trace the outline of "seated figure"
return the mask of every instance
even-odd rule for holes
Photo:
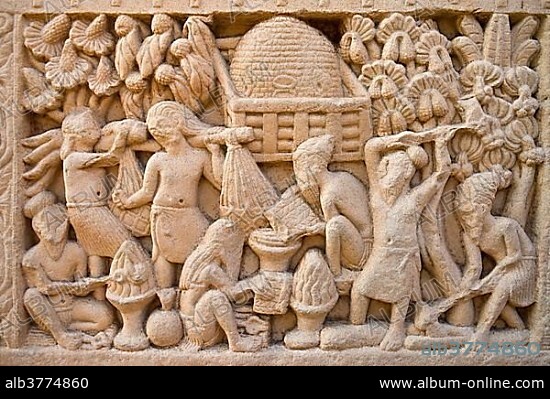
[[[26,217],[32,218],[32,226],[39,239],[39,243],[28,250],[23,259],[23,273],[29,287],[24,294],[24,305],[31,316],[40,328],[51,333],[58,344],[67,349],[74,350],[82,347],[86,343],[95,348],[110,347],[116,331],[114,324],[114,313],[112,307],[105,301],[95,299],[90,293],[106,285],[108,277],[87,278],[87,254],[78,243],[68,240],[69,223],[66,208],[57,202],[55,195],[46,191],[36,196],[28,202],[25,208]]]

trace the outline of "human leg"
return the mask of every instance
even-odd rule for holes
[[[521,317],[518,313],[515,307],[507,303],[503,309],[500,316],[501,316],[503,320],[507,323],[509,327],[517,329],[522,330],[526,328],[524,323]]]
[[[474,342],[487,342],[489,336],[490,330],[499,316],[500,316],[508,301],[509,297],[509,290],[501,285],[498,285],[490,296],[482,309],[480,314],[479,319],[474,336]]]
[[[381,349],[388,351],[396,351],[402,348],[406,337],[405,328],[405,320],[410,300],[410,297],[406,297],[391,305],[392,307],[390,325],[389,329],[380,345]]]
[[[195,321],[198,315],[204,320],[208,322],[211,316],[213,316],[226,335],[229,345],[230,350],[237,352],[253,352],[259,350],[262,345],[262,340],[258,337],[243,337],[239,334],[237,324],[231,304],[226,295],[221,292],[216,290],[212,290],[205,294],[197,306]],[[204,341],[209,341],[213,333],[211,327],[208,336],[203,336]]]
[[[29,288],[25,293],[23,299],[25,307],[35,322],[43,329],[51,333],[59,345],[70,350],[75,350],[82,346],[84,334],[77,332],[70,332],[65,326],[54,308],[45,296],[40,293],[38,289],[34,288]]]
[[[114,310],[108,302],[104,301],[98,301],[92,298],[76,298],[72,312],[72,319],[71,328],[76,330],[85,331],[91,333],[98,333],[93,336],[86,336],[90,344],[96,349],[111,347],[116,334],[119,330],[115,322],[115,315]]]
[[[360,292],[356,284],[354,284],[351,291],[350,302],[350,322],[355,325],[360,325],[365,323],[370,303],[370,298],[369,298]]]
[[[108,329],[114,322],[115,318],[113,309],[106,301],[98,301],[92,298],[76,298],[73,307],[71,328],[77,330],[89,332],[99,332]]]
[[[329,266],[334,275],[338,276],[341,273],[342,261],[344,261],[346,266],[352,267],[354,269],[358,269],[365,249],[365,243],[359,232],[349,219],[343,216],[338,216],[329,220],[326,226],[326,250]]]
[[[176,284],[176,269],[175,265],[170,262],[162,256],[158,256],[154,264],[155,277],[157,282],[158,287],[162,289],[167,288],[173,288]]]

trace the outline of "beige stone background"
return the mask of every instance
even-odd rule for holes
[[[29,136],[31,129],[29,116],[22,112],[18,104],[24,90],[20,67],[23,62],[23,20],[26,15],[57,14],[61,13],[152,14],[160,12],[181,16],[214,14],[217,24],[217,30],[229,34],[250,27],[267,16],[286,14],[322,20],[332,20],[359,13],[370,16],[384,15],[395,12],[424,17],[446,15],[452,17],[461,13],[507,13],[514,17],[537,14],[541,20],[538,38],[542,45],[537,68],[541,79],[538,94],[540,102],[540,146],[550,149],[550,0],[346,0],[340,1],[330,0],[146,0],[0,0],[0,316],[21,328],[9,328],[0,342],[0,365],[33,364],[308,364],[380,364],[385,365],[408,364],[496,364],[501,365],[550,364],[550,164],[546,163],[539,169],[536,193],[528,232],[536,243],[539,261],[538,300],[531,314],[532,339],[541,343],[544,350],[540,355],[528,357],[503,357],[484,355],[473,357],[426,357],[417,352],[403,350],[397,353],[385,353],[374,347],[337,352],[327,352],[316,349],[308,351],[291,351],[279,346],[253,354],[237,354],[216,349],[181,356],[177,351],[149,349],[139,353],[125,353],[114,350],[94,352],[71,352],[55,348],[21,347],[25,339],[29,320],[22,303],[24,284],[20,269],[23,253],[29,246],[29,223],[24,219],[22,209],[25,198],[22,188],[22,174],[24,170],[20,140]]]

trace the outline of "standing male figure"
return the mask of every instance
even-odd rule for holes
[[[126,144],[126,136],[122,134],[117,135],[110,151],[105,153],[94,153],[94,148],[101,138],[101,128],[90,109],[83,108],[75,111],[65,118],[62,125],[62,131],[64,139],[61,150],[61,158],[63,162],[63,172],[69,220],[75,231],[79,243],[88,254],[88,265],[91,277],[100,277],[108,274],[106,258],[113,258],[120,247],[126,240],[131,239],[131,234],[122,223],[111,211],[108,206],[108,198],[110,194],[110,188],[107,182],[107,168],[118,165]],[[105,299],[105,288],[100,288],[94,292],[95,299]]]
[[[152,202],[151,219],[151,233],[153,241],[153,259],[157,283],[160,290],[158,294],[165,309],[171,309],[175,304],[175,288],[177,281],[177,265],[183,264],[196,247],[209,226],[209,222],[199,208],[198,187],[203,176],[217,188],[221,188],[223,170],[224,156],[219,145],[208,144],[206,149],[193,147],[187,140],[200,135],[206,135],[211,126],[203,123],[186,107],[175,102],[166,101],[156,104],[149,111],[147,119],[148,130],[164,150],[153,155],[146,165],[143,186],[139,191],[126,199],[121,191],[113,193],[113,200],[128,209],[137,208]]]
[[[371,205],[373,212],[374,241],[372,252],[364,268],[352,287],[350,310],[350,321],[354,324],[364,324],[371,299],[392,304],[390,327],[381,344],[383,350],[396,351],[402,347],[405,337],[405,318],[410,300],[420,300],[420,274],[421,264],[417,231],[418,223],[423,211],[433,196],[448,180],[451,170],[451,161],[447,146],[449,141],[460,127],[441,127],[422,133],[404,132],[394,136],[374,138],[368,141],[365,147],[365,157],[371,193]],[[427,154],[420,144],[435,141],[435,172],[425,181],[416,187],[411,189],[411,181],[418,170],[426,166],[429,161]]]

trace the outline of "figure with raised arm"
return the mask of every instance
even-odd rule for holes
[[[404,132],[394,136],[374,138],[368,141],[365,147],[365,158],[368,175],[373,215],[374,240],[372,252],[364,268],[352,287],[350,310],[350,321],[354,324],[364,324],[371,299],[392,304],[390,326],[380,346],[383,350],[396,351],[402,347],[405,339],[405,320],[410,300],[420,301],[420,272],[421,266],[420,251],[417,236],[417,228],[422,212],[433,196],[447,181],[451,172],[451,161],[447,146],[448,142],[461,127],[441,127],[422,133]],[[435,171],[430,177],[412,189],[411,183],[417,171],[425,167],[429,161],[428,155],[420,144],[435,142],[434,151]]]

